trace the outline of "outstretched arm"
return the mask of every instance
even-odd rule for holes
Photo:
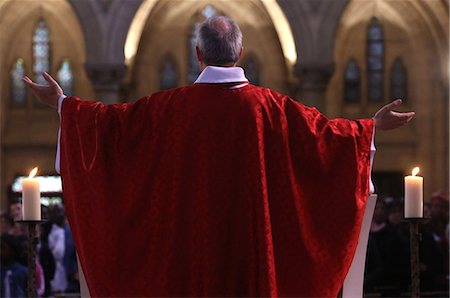
[[[398,99],[384,106],[378,111],[376,113],[373,118],[374,120],[375,128],[379,130],[391,130],[399,127],[407,123],[414,117],[415,113],[413,112],[396,112],[392,110],[398,106],[402,103],[402,99]]]
[[[121,137],[125,135],[130,135],[133,130],[135,135],[140,133],[136,129],[132,129],[137,119],[147,119],[144,117],[135,116],[146,113],[145,106],[149,97],[145,97],[134,103],[127,103],[106,105],[101,102],[84,101],[74,97],[65,98],[62,88],[59,85],[48,73],[42,74],[49,85],[43,85],[37,84],[27,77],[22,78],[24,82],[31,89],[33,93],[40,101],[53,108],[57,108],[60,114],[61,124],[58,136],[57,154],[55,164],[56,171],[60,173],[61,150],[60,152],[60,139],[64,144],[64,139],[80,138],[84,146],[78,151],[91,159],[92,153],[96,154],[100,143],[108,143],[108,148],[116,148],[121,146]],[[89,162],[90,164],[96,159],[92,158]],[[64,123],[71,123],[71,126],[64,125]],[[91,144],[90,148],[87,144]]]

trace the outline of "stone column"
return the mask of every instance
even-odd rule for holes
[[[296,98],[306,105],[315,107],[325,114],[325,93],[330,79],[334,71],[334,67],[332,63],[328,64],[309,64],[307,65],[297,64],[294,69],[294,74],[299,78],[300,84],[296,96]]]
[[[93,84],[94,90],[96,94],[96,99],[100,100],[107,104],[119,103],[121,99],[120,96],[120,86],[121,82],[125,75],[126,71],[126,65],[122,64],[102,63],[86,63],[85,67],[88,76]]]

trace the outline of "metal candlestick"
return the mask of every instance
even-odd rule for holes
[[[37,236],[36,229],[37,225],[46,222],[42,220],[20,220],[16,222],[26,224],[27,228],[27,236],[28,240],[27,247],[28,245],[27,254],[28,275],[27,294],[27,298],[32,298],[37,297],[36,278],[36,246],[39,240]]]
[[[410,252],[411,274],[411,297],[416,298],[420,298],[420,274],[419,251],[419,242],[421,236],[419,232],[419,222],[424,218],[406,218],[406,221],[408,221],[410,226]]]

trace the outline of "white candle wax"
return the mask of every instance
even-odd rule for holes
[[[30,177],[23,179],[22,184],[22,208],[23,220],[41,220],[41,215],[40,194],[40,187],[38,179],[33,178],[37,171],[37,167],[30,173]]]
[[[420,169],[416,168],[413,171],[413,175],[407,176],[405,178],[405,207],[404,214],[405,218],[419,218],[423,217],[423,177],[417,176],[416,175]]]

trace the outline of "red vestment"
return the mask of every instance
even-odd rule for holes
[[[352,260],[369,191],[370,149],[373,127],[373,119],[353,121],[342,119],[328,120],[314,108],[307,107],[271,90],[250,85],[231,90],[219,84],[195,84],[189,86],[153,94],[134,103],[109,105],[66,98],[62,107],[61,140],[61,167],[65,205],[79,256],[91,295],[104,297],[193,296],[207,296],[336,297]]]

